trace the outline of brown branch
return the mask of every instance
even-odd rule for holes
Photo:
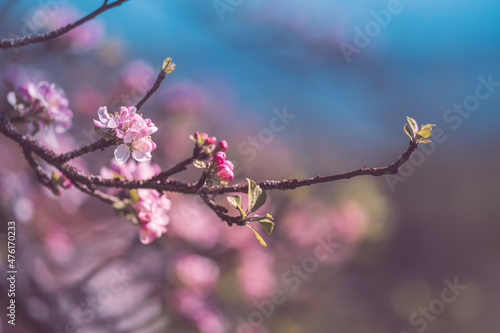
[[[239,217],[232,216],[227,214],[228,210],[224,207],[215,203],[213,200],[209,199],[207,195],[206,194],[202,192],[203,193],[199,193],[199,195],[207,206],[214,211],[219,218],[223,221],[227,222],[228,226],[232,226],[232,224],[243,225],[246,223],[242,222]]]
[[[40,34],[33,34],[23,37],[15,38],[17,39],[5,38],[0,40],[0,49],[6,49],[15,48],[31,44],[49,41],[61,36],[67,33],[73,29],[94,18],[105,11],[112,8],[120,5],[127,0],[117,0],[113,2],[108,4],[107,1],[104,1],[103,5],[93,12],[82,18],[61,28],[46,33]]]
[[[113,179],[104,179],[101,177],[84,173],[68,165],[58,161],[58,156],[52,151],[43,146],[36,140],[30,136],[22,133],[15,129],[5,116],[0,116],[0,131],[18,143],[24,148],[34,152],[48,162],[56,167],[72,181],[76,181],[89,186],[97,186],[123,188],[131,189],[136,188],[149,188],[164,191],[176,192],[188,194],[198,194],[199,190],[195,184],[181,182],[173,180],[161,180],[157,179],[158,175],[148,180],[125,180],[117,178]],[[415,142],[410,142],[409,147],[397,161],[385,167],[371,168],[363,168],[344,173],[326,176],[320,176],[298,180],[297,179],[276,181],[264,181],[257,184],[264,190],[289,190],[305,186],[322,183],[348,179],[361,175],[381,176],[385,174],[396,174],[400,166],[407,161],[418,146]],[[235,185],[230,185],[213,187],[205,190],[207,194],[220,194],[234,192],[247,192],[248,188],[248,184],[239,184]],[[186,166],[189,160],[189,158],[170,170],[168,174],[176,172]]]
[[[191,164],[192,163],[194,159],[203,159],[208,158],[208,155],[202,151],[201,147],[198,147],[196,144],[193,150],[193,156],[181,162],[167,170],[158,174],[150,179],[151,181],[164,180],[175,174],[179,173],[187,169],[187,166]]]
[[[187,169],[187,166],[191,164],[195,158],[191,157],[181,162],[169,169],[163,172],[162,172],[155,176],[151,178],[151,181],[164,180],[173,175],[181,172]]]
[[[154,189],[159,191],[176,192],[187,194],[198,194],[207,206],[214,211],[221,220],[230,224],[245,225],[239,217],[228,215],[226,208],[215,203],[208,195],[216,196],[220,194],[234,192],[248,192],[248,184],[243,184],[219,186],[209,188],[203,185],[207,175],[203,174],[195,184],[166,179],[176,173],[183,171],[196,157],[200,157],[201,152],[195,147],[192,158],[186,159],[168,170],[157,175],[147,180],[128,180],[119,178],[107,179],[94,175],[85,173],[66,163],[66,158],[73,156],[67,154],[57,155],[30,136],[22,133],[15,128],[4,114],[0,114],[0,131],[7,136],[20,144],[30,165],[34,170],[39,180],[52,189],[50,179],[39,170],[40,168],[32,158],[31,153],[35,153],[43,159],[60,170],[78,189],[103,201],[110,204],[120,199],[95,189],[97,186],[127,189],[141,188]],[[298,180],[298,179],[275,181],[264,181],[257,184],[264,190],[289,190],[321,183],[344,180],[363,175],[379,176],[398,173],[399,169],[411,156],[419,145],[411,140],[409,146],[398,160],[385,167],[362,168],[348,172],[325,176],[319,176]],[[91,151],[98,146],[97,143],[91,148],[86,149]]]
[[[144,103],[153,95],[160,86],[162,82],[166,76],[166,73],[162,70],[161,70],[154,84],[151,88],[136,106],[137,111],[141,108]]]
[[[23,149],[23,153],[28,163],[33,170],[39,182],[50,190],[56,195],[59,195],[60,193],[57,188],[57,186],[51,178],[43,168],[36,162],[28,149],[24,148]]]
[[[348,172],[326,176],[318,176],[299,180],[297,179],[274,181],[264,181],[257,184],[264,190],[292,190],[299,187],[308,186],[315,184],[344,180],[363,175],[380,176],[388,174],[395,174],[399,172],[399,167],[405,163],[411,156],[418,146],[419,145],[411,141],[407,149],[397,161],[385,167],[362,168]],[[218,186],[209,189],[210,193],[220,193],[241,192],[246,193],[248,190],[248,184],[236,184],[238,185],[224,186]]]
[[[106,148],[116,144],[113,140],[106,140],[102,138],[93,143],[76,150],[71,151],[67,153],[61,154],[54,159],[58,163],[62,163],[66,162],[70,160],[98,150],[103,150]]]

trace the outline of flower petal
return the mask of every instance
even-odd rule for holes
[[[110,119],[107,124],[107,127],[112,128],[117,128],[120,124],[120,120],[116,117],[114,117]]]
[[[15,93],[12,91],[10,91],[7,95],[7,99],[10,105],[15,106],[17,102],[17,99]]]
[[[139,162],[143,162],[151,160],[152,156],[151,157],[151,153],[147,152],[145,153],[139,150],[133,150],[132,153],[132,157]]]
[[[99,116],[100,121],[104,123],[108,123],[106,122],[111,118],[107,110],[107,107],[100,107],[97,112]]]
[[[128,160],[130,156],[130,152],[129,147],[125,144],[121,144],[115,149],[114,153],[115,159],[119,162],[117,163],[123,164]]]
[[[106,128],[106,125],[104,124],[100,121],[93,119],[94,124],[98,127],[102,128]]]

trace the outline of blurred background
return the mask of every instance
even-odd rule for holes
[[[0,332],[355,332],[500,332],[500,254],[498,206],[499,195],[500,101],[500,2],[491,0],[475,1],[386,0],[244,1],[130,0],[55,41],[0,52],[0,110],[11,108],[5,96],[29,79],[54,82],[65,91],[74,114],[72,130],[58,137],[57,151],[64,152],[97,140],[92,121],[101,105],[113,109],[136,104],[151,87],[166,57],[172,57],[177,67],[141,111],[160,127],[152,139],[159,145],[151,160],[165,169],[190,156],[193,145],[188,136],[197,130],[229,141],[228,157],[236,164],[236,182],[244,182],[246,176],[257,181],[331,174],[369,166],[385,166],[396,160],[409,144],[402,128],[407,116],[438,126],[433,143],[422,146],[397,177],[363,177],[286,192],[272,191],[262,213],[272,213],[277,222],[272,236],[264,236],[269,246],[262,248],[247,228],[229,227],[193,197],[167,193],[172,203],[167,234],[150,245],[139,244],[136,228],[128,219],[114,216],[112,208],[71,188],[58,197],[38,184],[16,143],[0,136],[0,214],[3,234],[9,221],[17,221],[17,263],[16,326],[8,325],[3,314]],[[98,8],[103,1],[45,0],[36,2],[0,0],[0,37],[15,37],[56,29]],[[112,160],[111,149],[75,160],[72,164],[96,174]],[[174,178],[189,181],[197,180],[199,172],[192,168]],[[2,273],[7,270],[5,236],[2,240]],[[7,282],[2,277],[2,308],[7,305]]]

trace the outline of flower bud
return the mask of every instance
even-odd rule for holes
[[[235,170],[234,169],[234,166],[232,162],[228,160],[225,160],[223,163],[223,164],[228,166],[231,171]]]
[[[219,150],[225,152],[228,148],[228,144],[226,140],[222,140],[218,143],[217,148]]]
[[[214,164],[219,165],[223,164],[225,162],[226,158],[226,154],[223,152],[217,152],[213,157],[212,159],[214,163]]]
[[[201,136],[202,140],[201,141],[203,144],[208,138],[208,134],[206,133],[202,133]]]
[[[200,134],[199,133],[197,130],[195,133],[194,131],[193,137],[197,140],[198,139]]]
[[[217,140],[216,141],[216,137],[210,137],[206,139],[206,142],[209,144],[215,144]]]
[[[216,171],[217,176],[221,181],[230,182],[234,179],[234,175],[232,171],[227,164],[221,164],[217,169],[217,173]]]

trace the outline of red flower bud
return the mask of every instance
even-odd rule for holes
[[[228,148],[228,144],[226,140],[221,140],[218,144],[217,148],[221,151],[226,151]]]
[[[222,181],[229,182],[230,182],[234,179],[234,175],[232,171],[227,164],[223,164],[219,166],[216,173],[218,178]]]
[[[224,163],[226,159],[226,154],[223,152],[217,152],[213,157],[212,159],[215,165],[220,165]]]
[[[206,141],[208,144],[212,144],[216,143],[217,139],[216,141],[216,137],[210,137],[206,139]]]
[[[234,166],[232,162],[228,160],[225,160],[223,163],[223,164],[228,166],[231,171],[235,170],[234,169]]]

